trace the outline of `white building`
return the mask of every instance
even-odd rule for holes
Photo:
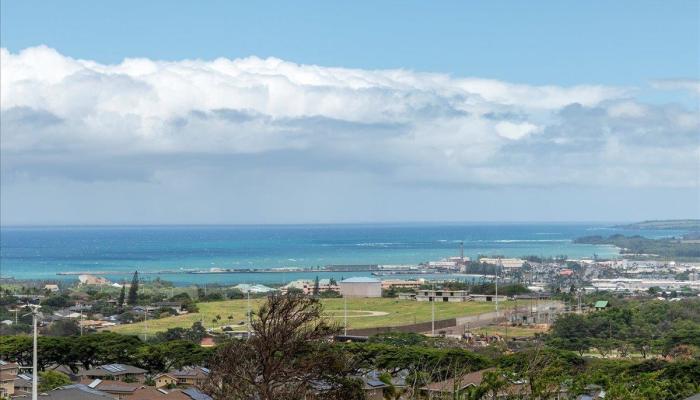
[[[615,278],[611,279],[592,279],[592,286],[598,290],[623,291],[645,291],[652,287],[657,287],[666,290],[675,290],[687,287],[696,290],[700,290],[700,281],[657,280],[637,279],[624,278]]]
[[[340,282],[340,291],[343,297],[352,298],[381,297],[382,295],[382,286],[381,281],[373,278],[363,277],[352,277],[344,280]]]
[[[489,264],[493,265],[500,266],[505,269],[517,269],[522,267],[525,261],[521,259],[511,258],[493,258],[483,257],[479,259],[480,264],[481,263]]]

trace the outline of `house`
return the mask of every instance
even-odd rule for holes
[[[83,384],[76,384],[72,385],[69,385],[57,388],[48,392],[39,394],[38,398],[44,400],[113,400],[116,398],[107,393],[89,387]]]
[[[606,393],[602,386],[594,384],[588,384],[584,389],[585,393],[578,396],[575,400],[600,400],[605,399]],[[699,396],[697,400],[700,400],[700,396]]]
[[[483,370],[472,372],[462,376],[461,378],[454,378],[431,383],[422,387],[421,388],[421,392],[429,399],[451,399],[455,397],[455,395],[467,390],[469,387],[475,387],[480,385],[486,372],[496,370],[493,368],[489,368]]]
[[[14,382],[14,389],[15,393],[22,392],[31,393],[32,389],[32,381],[33,379],[31,374],[24,373],[18,374]]]
[[[382,293],[381,282],[377,279],[365,277],[352,277],[344,280],[340,282],[340,291],[343,297],[352,298],[364,298],[381,297]]]
[[[161,373],[156,375],[153,379],[156,388],[164,388],[177,386],[178,378],[172,374],[168,373]]]
[[[0,360],[0,397],[9,397],[15,393],[15,389],[14,382],[16,378],[18,373],[19,365],[15,363],[2,360]]]
[[[110,380],[129,382],[144,383],[146,370],[134,366],[123,364],[106,364],[83,371],[79,373],[80,376],[95,380],[95,379]]]
[[[376,377],[370,376],[362,376],[361,379],[363,384],[362,389],[364,394],[364,398],[368,400],[384,400],[384,389],[389,387],[389,385],[383,382]]]
[[[82,367],[78,367],[76,372],[68,366],[64,364],[53,364],[46,367],[45,369],[62,373],[66,375],[74,382],[79,382],[81,378],[80,373],[86,370]]]
[[[132,400],[156,400],[160,399],[167,400],[212,400],[212,398],[206,394],[194,388],[169,390],[161,388],[157,388],[146,386],[142,386],[135,391],[133,395],[132,395],[125,399]]]
[[[200,342],[200,346],[203,347],[215,347],[216,343],[215,344],[214,338],[210,337],[203,337]]]
[[[197,366],[198,367],[188,367],[178,370],[171,371],[167,374],[177,379],[177,385],[182,386],[193,386],[197,387],[203,385],[209,376],[210,370],[206,368]]]
[[[113,398],[120,400],[155,400],[159,399],[170,400],[211,400],[211,397],[195,389],[171,389],[173,390],[157,387],[147,386],[141,383],[129,383],[117,381],[106,381],[99,379],[95,379],[85,386],[112,395]]]
[[[600,300],[598,301],[596,301],[594,305],[595,310],[598,311],[602,310],[608,307],[608,301]]]
[[[92,275],[88,274],[82,274],[78,276],[78,277],[80,284],[85,285],[103,285],[110,284],[110,281],[105,278]]]
[[[452,399],[459,395],[464,393],[473,387],[477,387],[482,383],[485,373],[496,370],[493,368],[486,369],[466,374],[459,378],[455,378],[431,383],[421,388],[422,393],[429,399]],[[524,381],[510,382],[510,384],[499,390],[495,398],[488,392],[483,399],[501,400],[510,399],[520,399],[529,398],[530,394],[529,386]]]
[[[58,285],[54,284],[46,284],[43,289],[51,292],[54,293],[59,291],[59,289]]]
[[[80,383],[85,385],[92,389],[95,389],[110,394],[116,399],[133,398],[131,397],[142,384],[138,384],[128,383],[116,380],[88,379],[82,379]]]
[[[164,302],[159,302],[155,303],[155,307],[160,308],[169,308],[171,309],[178,314],[183,314],[188,312],[184,311],[183,312],[182,306],[183,308],[183,304],[182,302],[170,301],[162,301]]]

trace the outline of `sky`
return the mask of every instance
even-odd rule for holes
[[[550,1],[421,2],[417,1],[295,2],[64,1],[47,2],[3,0],[0,4],[0,225],[101,224],[213,224],[455,221],[629,221],[662,218],[700,218],[700,4],[696,1]]]

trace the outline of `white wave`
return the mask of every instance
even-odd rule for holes
[[[551,242],[571,242],[571,240],[567,239],[505,239],[503,240],[495,240],[492,242],[499,243],[530,243]]]

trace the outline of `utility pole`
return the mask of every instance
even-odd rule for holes
[[[80,326],[80,336],[84,336],[83,335],[84,317],[82,303],[79,303],[80,311],[80,321],[81,319]]]
[[[347,336],[347,298],[344,294],[343,296],[344,302],[344,335]]]
[[[37,352],[38,332],[37,328],[38,310],[41,306],[30,304],[32,318],[33,332],[32,367],[32,400],[38,400],[38,357]]]
[[[248,315],[247,322],[247,340],[251,339],[250,338],[251,332],[251,316],[250,295],[250,287],[249,285],[247,292],[247,317]]]
[[[147,321],[148,313],[148,306],[145,306],[144,309],[144,341],[148,340],[147,339],[148,329]]]
[[[431,330],[433,338],[435,335],[435,304],[436,298],[435,285],[433,282],[433,293],[431,305],[432,317],[431,321],[432,321],[431,325],[432,329]]]

